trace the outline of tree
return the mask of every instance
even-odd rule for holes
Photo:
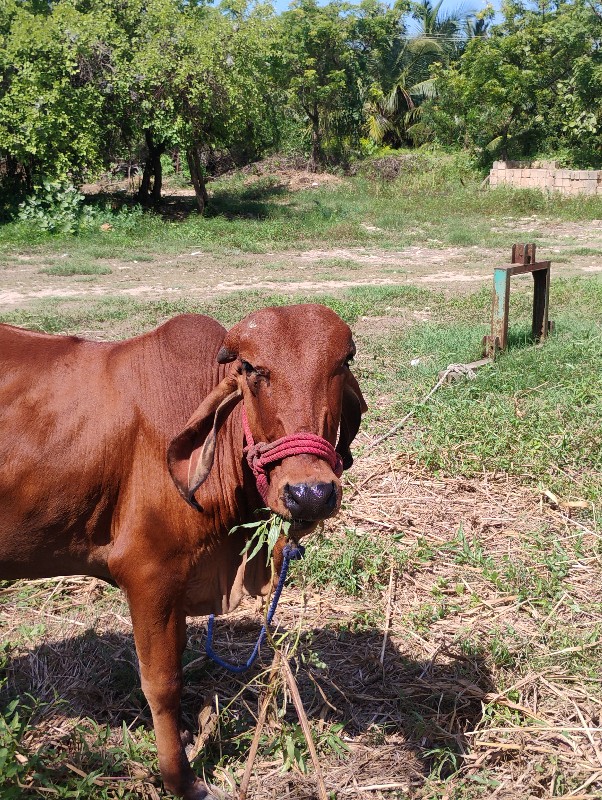
[[[273,106],[269,85],[273,19],[269,8],[259,6],[249,12],[245,3],[222,5],[219,9],[182,3],[177,0],[149,0],[140,6],[137,34],[131,38],[134,46],[129,59],[121,68],[133,102],[136,128],[145,136],[147,157],[139,196],[145,202],[157,202],[161,191],[161,154],[169,147],[178,147],[185,151],[200,213],[207,201],[204,166],[208,153],[216,149],[243,146],[250,155],[270,138],[269,114]]]
[[[290,9],[282,15],[281,70],[290,108],[308,122],[311,138],[311,165],[314,169],[328,161],[329,151],[336,152],[346,137],[357,137],[361,125],[360,56],[361,46],[355,40],[357,8],[337,0],[321,7],[316,0],[295,0]]]
[[[398,6],[398,11],[402,15],[408,12],[414,21],[414,29],[411,34],[401,15],[397,25],[385,46],[381,48],[381,67],[377,78],[373,80],[366,94],[365,110],[368,135],[373,141],[398,146],[410,144],[417,130],[421,115],[423,102],[434,95],[435,86],[432,77],[433,64],[441,63],[446,64],[456,54],[464,36],[461,27],[467,16],[463,11],[453,11],[444,16],[441,12],[442,0],[433,5],[429,0],[421,0],[404,7]]]
[[[201,212],[207,199],[203,166],[209,152],[221,148],[235,148],[249,157],[266,145],[275,132],[270,113],[274,110],[274,92],[269,84],[275,23],[271,7],[258,5],[249,11],[246,2],[235,0],[216,8],[179,0],[59,0],[52,4],[9,0],[0,13],[0,125],[0,155],[16,174],[21,170],[29,191],[44,178],[79,181],[107,166],[131,148],[144,151],[144,172],[138,196],[143,203],[157,203],[161,195],[161,156],[169,146],[185,151]]]
[[[429,112],[439,136],[446,141],[466,145],[480,153],[485,161],[500,158],[529,156],[539,151],[564,149],[580,162],[599,163],[601,158],[602,110],[602,52],[599,47],[600,25],[593,8],[584,0],[562,1],[556,5],[527,11],[519,2],[505,3],[503,24],[492,27],[490,36],[472,39],[459,62],[439,71],[437,83],[438,95]]]
[[[12,2],[4,10],[2,29],[3,48],[0,57],[0,149],[30,190],[45,177],[82,179],[102,164],[105,145],[112,135],[110,107],[113,40],[119,37],[111,19],[97,10],[81,11],[67,0],[61,0],[52,6],[39,6],[16,3]]]
[[[371,88],[369,99],[365,106],[367,116],[366,125],[370,138],[378,144],[386,142],[394,146],[408,144],[412,129],[420,116],[420,103],[433,94],[433,82],[430,77],[431,65],[442,56],[440,45],[435,41],[421,37],[401,41],[397,47],[391,73],[393,80],[389,79],[385,86],[374,84]]]

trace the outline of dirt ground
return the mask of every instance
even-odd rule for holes
[[[72,254],[68,251],[50,257],[23,253],[7,258],[0,272],[0,312],[25,307],[32,301],[52,297],[77,298],[105,296],[126,296],[150,299],[203,298],[254,289],[279,292],[331,292],[350,287],[370,285],[389,286],[414,285],[460,291],[491,281],[493,267],[509,261],[508,249],[486,249],[475,246],[433,248],[414,246],[396,250],[361,247],[285,251],[265,254],[215,255],[190,247],[177,254],[143,254],[138,260],[134,251],[131,260],[95,259],[94,266],[111,269],[109,274],[64,276],[50,275],[42,271],[52,265],[68,264]],[[587,224],[546,222],[530,217],[500,223],[500,230],[513,230],[525,240],[536,230],[539,236],[550,242],[549,246],[538,245],[538,258],[552,260],[553,275],[575,275],[602,272],[602,219]],[[585,248],[600,251],[592,254],[579,254]]]

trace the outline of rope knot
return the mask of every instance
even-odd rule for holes
[[[271,443],[263,442],[255,443],[250,428],[245,408],[243,404],[242,417],[244,434],[247,443],[243,450],[244,455],[256,479],[258,490],[267,505],[267,494],[269,482],[266,467],[276,462],[291,456],[307,454],[313,455],[326,461],[338,478],[343,474],[343,462],[341,457],[330,442],[318,435],[307,432],[301,432],[287,435]]]

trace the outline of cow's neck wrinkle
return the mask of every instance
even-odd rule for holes
[[[213,482],[212,493],[216,490],[220,500],[212,505],[209,523],[212,529],[205,541],[207,545],[200,549],[206,553],[210,551],[210,559],[204,558],[201,552],[191,575],[187,595],[187,614],[227,613],[234,610],[245,597],[255,597],[267,594],[271,580],[271,569],[267,564],[263,553],[258,553],[250,562],[242,552],[246,538],[246,530],[237,527],[256,518],[254,512],[263,505],[256,488],[254,476],[246,466],[243,455],[243,432],[240,405],[235,408],[227,422],[219,433],[212,473]]]

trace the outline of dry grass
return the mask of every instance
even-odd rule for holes
[[[327,791],[333,796],[375,800],[380,798],[545,797],[598,798],[602,789],[601,687],[596,667],[602,626],[600,535],[574,515],[584,511],[577,505],[561,507],[504,475],[484,475],[479,480],[436,478],[395,455],[372,453],[358,460],[350,475],[345,508],[321,538],[343,552],[348,536],[364,537],[384,552],[392,572],[382,575],[380,592],[367,585],[357,598],[329,589],[310,558],[282,599],[277,616],[280,632],[289,631],[285,648],[300,634],[292,664],[319,751]],[[148,771],[154,769],[148,709],[137,685],[136,662],[126,605],[119,593],[92,579],[70,578],[14,585],[3,591],[2,606],[3,640],[12,642],[6,691],[10,695],[30,693],[40,701],[24,741],[29,751],[57,752],[65,775],[79,769],[84,775],[102,766],[96,782],[109,796],[156,797],[157,791]],[[242,681],[209,664],[200,653],[206,624],[195,618],[189,627],[184,710],[185,720],[205,744],[207,770],[216,784],[232,789],[241,781],[270,660]],[[319,796],[288,691],[278,683],[263,731],[247,797],[300,800]],[[245,659],[257,634],[260,618],[249,606],[220,621],[216,648],[235,662]],[[122,723],[127,725],[129,753],[115,774],[111,747],[124,747]],[[286,773],[281,769],[288,736],[301,753]],[[95,725],[109,727],[104,744]],[[308,775],[297,768],[304,761]]]

